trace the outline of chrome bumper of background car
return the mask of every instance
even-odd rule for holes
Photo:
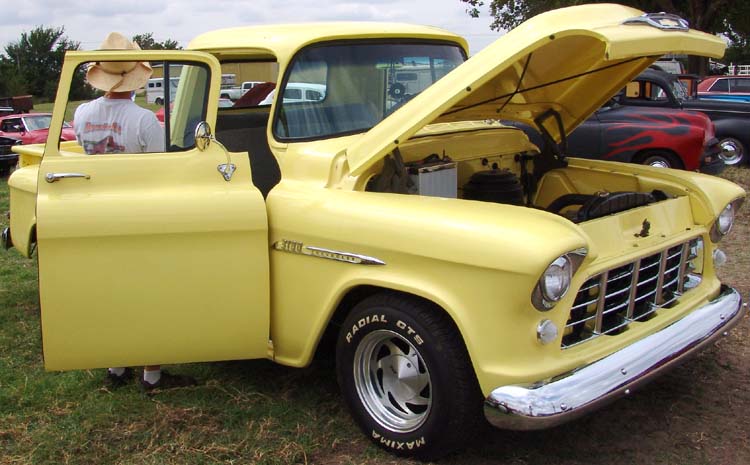
[[[5,250],[8,250],[12,245],[10,234],[10,229],[7,227],[2,230],[0,241],[0,242]]]
[[[724,171],[727,165],[724,158],[725,152],[723,148],[720,144],[718,138],[712,138],[706,145],[706,149],[701,157],[700,172],[707,174],[717,175]]]
[[[502,429],[529,430],[548,428],[568,421],[588,413],[617,398],[629,394],[632,389],[656,376],[722,335],[726,335],[728,330],[740,321],[746,309],[738,292],[732,288],[724,287],[717,298],[669,326],[596,362],[555,378],[549,383],[540,382],[527,386],[513,385],[500,387],[492,391],[485,401],[484,411],[487,419],[492,425]]]

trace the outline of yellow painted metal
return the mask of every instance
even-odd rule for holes
[[[439,40],[457,43],[468,53],[468,42],[463,38],[453,33],[434,27],[382,22],[329,22],[325,23],[283,24],[222,29],[201,34],[189,42],[187,49],[206,51],[213,54],[223,61],[251,56],[278,60],[280,64],[288,62],[295,53],[305,46],[316,43],[344,40],[397,38],[423,40]]]
[[[33,165],[17,169],[8,180],[10,195],[10,212],[11,218],[10,225],[13,245],[24,257],[30,258],[33,248],[32,240],[36,224],[36,204],[38,165]]]
[[[717,37],[696,31],[685,32],[660,30],[646,25],[621,25],[624,20],[641,15],[642,11],[617,5],[595,4],[555,10],[539,15],[506,34],[440,80],[416,96],[347,149],[346,154],[352,174],[360,174],[428,123],[495,118],[534,124],[534,118],[551,109],[560,113],[565,130],[569,133],[614,94],[658,57],[669,51],[714,57],[723,56],[725,43]],[[559,140],[557,127],[549,126],[550,133]],[[518,90],[525,91],[511,97]]]
[[[226,182],[216,168],[226,161],[226,153],[216,144],[204,152],[193,149],[181,152],[87,156],[76,150],[58,149],[57,142],[71,76],[79,63],[109,59],[142,59],[143,55],[106,52],[67,54],[47,146],[38,171],[37,230],[44,355],[46,368],[51,370],[264,357],[268,354],[269,296],[266,210],[262,197],[252,185],[248,156],[242,153],[231,158],[238,168],[231,182]],[[201,64],[211,70],[212,78],[208,101],[218,101],[219,63],[207,53],[147,53],[151,60],[176,60]],[[45,175],[52,173],[81,173],[90,177],[46,182]],[[208,105],[207,120],[215,121],[216,105]]]
[[[745,193],[729,182],[697,174],[599,161],[571,160],[568,169],[551,171],[541,181],[535,205],[543,208],[559,195],[609,190],[666,191],[673,199],[579,225],[539,209],[462,200],[364,192],[368,179],[378,171],[381,157],[398,145],[408,161],[447,149],[456,160],[461,181],[481,167],[483,157],[517,170],[513,155],[535,149],[521,132],[491,122],[459,121],[512,116],[525,122],[549,108],[559,111],[570,129],[665,49],[718,56],[723,46],[715,39],[699,33],[665,32],[645,26],[612,26],[641,12],[609,5],[581,7],[545,15],[513,32],[430,87],[368,133],[308,142],[282,144],[269,137],[270,147],[279,162],[283,178],[264,202],[252,184],[247,152],[231,154],[239,170],[228,184],[215,171],[226,155],[214,144],[205,152],[86,157],[74,145],[56,145],[73,67],[83,61],[143,57],[203,62],[213,71],[209,103],[218,100],[218,62],[207,53],[170,52],[129,55],[116,52],[83,52],[68,54],[53,119],[53,127],[41,166],[34,166],[39,148],[22,148],[29,163],[11,177],[12,194],[21,198],[11,220],[24,232],[34,225],[33,207],[29,202],[38,187],[39,249],[45,355],[48,369],[265,357],[293,366],[308,365],[323,332],[344,295],[360,286],[397,290],[420,296],[444,308],[459,328],[484,393],[502,384],[540,380],[592,362],[674,321],[718,293],[719,283],[708,259],[702,285],[681,298],[679,305],[615,338],[604,338],[562,352],[557,343],[543,346],[536,341],[536,327],[542,317],[564,326],[575,292],[570,292],[551,312],[541,313],[531,305],[530,295],[544,269],[561,254],[584,247],[589,253],[573,281],[573,289],[598,272],[699,235],[705,237],[707,258],[712,250],[707,231],[725,204]],[[467,49],[465,40],[436,29],[397,25],[350,24],[229,29],[200,36],[189,45],[223,59],[275,59],[283,71],[295,52],[312,42],[377,37],[407,37],[451,41]],[[274,249],[273,244],[283,241],[370,256],[386,262],[383,266],[363,266]],[[615,64],[609,71],[517,96],[498,113],[501,102],[481,102],[514,91],[530,51],[535,51],[523,81],[526,87]],[[48,185],[42,178],[48,172],[88,173],[92,179],[69,179]],[[644,218],[653,218],[654,236],[634,237]],[[210,103],[206,120],[214,126],[217,107]]]

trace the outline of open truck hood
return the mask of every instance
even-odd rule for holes
[[[611,4],[594,4],[554,10],[535,17],[506,34],[415,97],[369,131],[347,149],[346,154],[351,174],[359,175],[427,124],[471,120],[511,120],[535,126],[536,119],[553,109],[561,116],[560,126],[566,135],[661,55],[672,52],[720,58],[723,54],[726,43],[717,37],[685,28],[686,23],[661,14],[645,15],[637,9]],[[558,143],[562,138],[557,123],[551,119],[544,125]]]

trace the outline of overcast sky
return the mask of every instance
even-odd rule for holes
[[[31,31],[35,26],[65,27],[65,33],[69,39],[80,42],[82,49],[96,49],[109,31],[118,31],[130,37],[136,34],[152,32],[157,41],[172,39],[184,46],[198,34],[216,29],[246,25],[319,21],[382,21],[403,22],[436,26],[458,33],[469,40],[471,54],[475,53],[501,35],[488,29],[490,21],[487,14],[477,20],[465,14],[465,4],[457,0],[374,0],[364,1],[330,0],[150,0],[26,0],[6,9],[0,17],[0,43],[3,52],[6,45],[19,39],[22,32]]]

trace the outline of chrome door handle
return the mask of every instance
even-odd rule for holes
[[[57,181],[61,179],[70,178],[81,178],[90,179],[90,175],[82,173],[46,173],[45,179],[48,183],[52,183]]]

